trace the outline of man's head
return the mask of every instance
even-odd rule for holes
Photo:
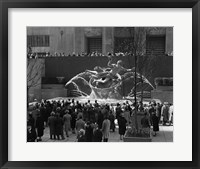
[[[69,110],[65,110],[65,114],[68,114],[69,112]]]
[[[55,116],[55,113],[53,112],[51,112],[51,116]]]
[[[29,116],[30,118],[33,117],[33,116],[32,112],[29,112]]]
[[[78,119],[82,119],[82,115],[80,115],[79,114]]]
[[[80,129],[79,134],[80,136],[84,136],[85,134],[85,130],[84,129]]]

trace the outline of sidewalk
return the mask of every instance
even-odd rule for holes
[[[153,137],[152,135],[152,142],[173,142],[173,126],[161,126],[163,125],[159,126],[160,131],[158,132],[156,137]],[[76,140],[76,134],[73,134],[71,132],[69,138],[65,138],[64,140],[51,140],[49,137],[49,129],[50,128],[46,127],[44,132],[44,136],[42,138],[42,142],[75,142]],[[110,132],[110,136],[108,141],[111,142],[123,142],[120,138],[118,133],[118,129],[117,127],[115,132]]]
[[[159,126],[159,130],[161,131],[158,132],[156,137],[152,137],[152,142],[173,142],[173,126],[161,126],[163,125]]]

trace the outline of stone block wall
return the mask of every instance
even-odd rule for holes
[[[162,103],[165,102],[173,103],[173,91],[168,91],[156,90],[152,90],[151,93],[151,99],[159,99]]]
[[[36,89],[30,90],[29,95],[29,102],[31,102],[35,100],[33,99],[37,99],[37,101],[41,101],[42,99],[46,99],[45,100],[57,97],[67,97],[67,90],[65,89],[59,88],[61,89]]]

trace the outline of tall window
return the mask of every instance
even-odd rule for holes
[[[149,55],[161,56],[165,55],[165,36],[147,36],[146,41],[146,54]]]
[[[88,38],[88,53],[97,52],[102,53],[102,38]]]
[[[48,47],[50,44],[49,35],[28,35],[27,38],[27,46],[34,47]]]

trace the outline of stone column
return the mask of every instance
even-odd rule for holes
[[[108,52],[113,52],[114,48],[114,31],[113,27],[104,27],[102,33],[102,52],[105,56]]]
[[[82,27],[75,27],[75,53],[78,54],[79,53],[80,54],[86,50],[84,50],[85,46],[84,44],[85,40],[84,33],[84,28]]]
[[[166,28],[166,51],[164,51],[168,54],[171,54],[173,51],[173,27],[170,27]]]

